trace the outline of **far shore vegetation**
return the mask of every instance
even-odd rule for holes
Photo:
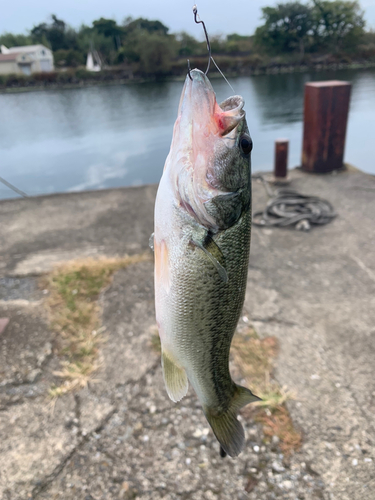
[[[199,41],[186,32],[170,33],[169,28],[157,20],[127,18],[119,25],[115,20],[102,18],[94,21],[91,26],[83,25],[76,30],[53,14],[50,19],[34,27],[26,34],[4,33],[0,35],[0,44],[9,47],[32,44],[43,44],[52,49],[56,68],[55,72],[26,75],[0,75],[0,88],[65,86],[116,81],[176,78],[186,76],[188,58],[192,67],[205,68],[207,61],[207,50],[205,41]],[[364,14],[358,1],[333,0],[311,0],[307,2],[287,2],[263,8],[263,24],[257,28],[254,34],[245,36],[234,33],[226,36],[210,36],[212,54],[222,71],[230,75],[245,75],[269,72],[299,71],[308,68],[323,69],[327,68],[371,66],[375,65],[375,32],[366,30]],[[87,55],[90,50],[96,50],[103,64],[103,72],[88,72],[85,67]]]

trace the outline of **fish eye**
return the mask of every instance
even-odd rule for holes
[[[249,155],[252,150],[253,146],[253,144],[252,140],[249,135],[245,134],[243,135],[242,135],[239,141],[239,145],[242,152],[245,156]]]

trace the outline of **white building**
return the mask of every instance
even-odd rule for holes
[[[23,46],[8,48],[4,46],[1,46],[0,62],[0,74],[24,74],[28,75],[37,72],[49,72],[54,70],[54,61],[52,51],[43,45],[31,45],[29,46]]]

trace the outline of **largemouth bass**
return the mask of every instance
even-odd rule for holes
[[[251,221],[251,190],[250,157],[252,143],[246,123],[243,97],[233,95],[218,106],[214,91],[206,75],[198,70],[192,70],[185,83],[182,93],[170,151],[166,161],[156,198],[154,240],[155,262],[155,292],[156,316],[162,348],[162,369],[167,392],[172,401],[177,402],[187,394],[189,380],[201,403],[205,415],[223,451],[233,457],[240,453],[244,444],[244,429],[236,417],[240,408],[259,399],[250,390],[233,383],[229,370],[229,356],[230,346],[244,301],[250,245]]]

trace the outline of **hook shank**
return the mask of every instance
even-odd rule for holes
[[[201,23],[203,27],[205,35],[207,46],[209,56],[208,61],[208,65],[205,73],[206,76],[208,72],[210,67],[211,57],[211,48],[210,43],[205,25],[205,23],[201,20],[200,19],[198,15],[197,7],[198,6],[194,5],[193,10],[194,15],[194,19],[197,24]]]

